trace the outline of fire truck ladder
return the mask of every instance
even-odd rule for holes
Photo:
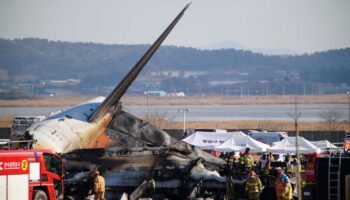
[[[342,153],[339,153],[339,156],[335,156],[331,154],[329,157],[328,174],[328,200],[339,200],[341,199],[340,194],[340,178],[341,162],[342,158],[341,160]]]

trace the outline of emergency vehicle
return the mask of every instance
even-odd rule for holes
[[[60,157],[49,150],[0,150],[0,200],[50,200],[63,199],[63,163]]]
[[[346,135],[344,139],[344,151],[348,154],[350,154],[350,135]]]

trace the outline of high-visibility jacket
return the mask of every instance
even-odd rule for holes
[[[240,159],[240,164],[244,165],[245,163],[245,156],[243,154],[241,157],[240,155],[239,161]]]
[[[254,162],[252,157],[248,154],[245,156],[244,162],[245,160],[245,167],[250,168],[254,166]]]
[[[282,199],[285,200],[291,200],[293,198],[292,195],[292,188],[290,183],[289,181],[286,183],[284,183],[284,189],[282,195]]]
[[[102,176],[98,175],[95,177],[94,184],[94,191],[97,192],[105,192],[105,180]]]
[[[279,198],[281,197],[284,190],[284,184],[281,178],[279,177],[278,177],[275,182],[276,195],[278,199]]]
[[[262,189],[262,184],[260,180],[257,176],[252,176],[254,177],[251,177],[247,180],[245,189],[248,193],[249,197],[249,199],[253,199],[258,198],[260,193],[261,193]]]

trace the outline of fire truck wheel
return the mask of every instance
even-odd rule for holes
[[[44,191],[40,190],[35,190],[33,193],[33,200],[46,200],[48,199],[46,193]]]

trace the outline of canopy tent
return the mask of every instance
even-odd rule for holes
[[[278,142],[273,146],[272,147],[267,149],[268,152],[277,153],[296,153],[296,137],[288,137]],[[304,137],[299,137],[299,142],[300,146],[299,149],[299,153],[309,153],[320,152],[320,149],[318,148],[309,141],[303,138]]]
[[[245,136],[247,135],[240,131],[236,132],[229,132],[225,133],[221,132],[202,132],[198,131],[183,139],[183,141],[195,146],[199,147],[200,149],[211,150],[215,150],[214,147],[222,144],[232,137],[235,136]]]
[[[215,150],[220,151],[229,152],[233,151],[238,152],[244,152],[246,148],[250,147],[250,151],[255,152],[265,152],[270,146],[260,142],[254,139],[247,135],[239,135],[229,138],[227,141],[220,145],[216,146],[215,145]]]
[[[316,141],[310,142],[314,145],[319,148],[323,151],[325,151],[329,149],[331,149],[338,148],[338,147],[334,145],[327,140],[322,140],[320,141]]]

